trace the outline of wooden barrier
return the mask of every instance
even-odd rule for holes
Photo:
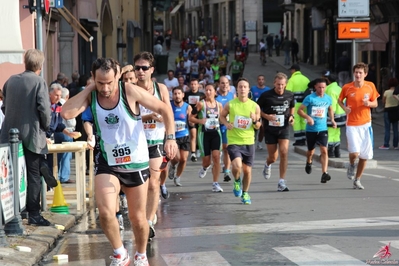
[[[77,141],[75,142],[64,142],[60,144],[49,144],[48,147],[49,153],[53,154],[53,172],[54,176],[58,179],[58,164],[57,155],[58,153],[73,152],[75,155],[75,161],[76,183],[76,197],[77,211],[86,211],[86,161],[85,152],[87,148],[87,141]],[[89,176],[89,181],[88,190],[89,198],[94,197],[93,176],[93,153],[94,152],[90,151]]]

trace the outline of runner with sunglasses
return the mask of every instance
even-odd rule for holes
[[[169,171],[168,175],[169,179],[173,179],[176,186],[182,186],[180,181],[181,177],[186,165],[190,149],[190,142],[188,124],[188,117],[192,111],[192,107],[187,103],[183,101],[184,95],[184,90],[180,87],[175,87],[172,92],[173,92],[173,99],[171,102],[172,109],[174,114],[175,127],[176,135],[176,142],[179,150],[177,154],[174,159],[170,161],[169,167]],[[178,165],[176,168],[176,163]],[[162,179],[161,184],[162,186]]]
[[[164,148],[167,156],[172,159],[177,152],[177,148],[174,135],[174,128],[173,115],[170,106],[152,96],[135,85],[128,83],[117,83],[117,62],[110,58],[99,58],[92,64],[92,72],[94,83],[65,103],[61,113],[64,119],[72,119],[81,113],[90,105],[93,112],[94,122],[96,126],[99,141],[95,148],[95,190],[96,202],[99,212],[101,226],[113,249],[114,253],[111,257],[111,265],[129,265],[130,261],[129,255],[121,240],[118,223],[115,216],[117,197],[122,185],[127,197],[130,218],[134,235],[136,252],[134,256],[134,265],[149,266],[146,254],[146,250],[149,231],[146,216],[146,205],[148,186],[147,180],[150,176],[148,150],[142,120],[140,114],[139,104],[152,109],[155,112],[161,114],[164,120],[167,137]]]
[[[165,135],[165,126],[163,122],[163,117],[150,109],[140,105],[140,115],[141,113],[149,152],[150,164],[150,171],[151,177],[149,182],[147,198],[147,219],[150,227],[149,240],[151,240],[155,235],[154,223],[157,209],[159,205],[160,185],[160,178],[161,172],[157,171],[162,163],[163,157],[163,146]],[[151,76],[154,70],[153,64],[154,62],[154,56],[149,52],[141,52],[134,57],[134,68],[137,79],[137,85],[145,90],[158,99],[164,102],[170,109],[170,102],[168,89],[164,84],[160,84],[151,80]]]

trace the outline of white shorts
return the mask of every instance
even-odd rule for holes
[[[367,123],[367,124],[359,126],[346,126],[346,132],[348,148],[349,153],[359,153],[359,158],[364,159],[373,159],[373,133],[371,123]]]

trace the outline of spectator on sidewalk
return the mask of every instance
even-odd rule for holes
[[[336,67],[336,70],[338,74],[338,83],[340,87],[349,82],[351,82],[350,81],[351,62],[346,51],[344,51],[343,53],[342,51],[342,56],[338,59]]]
[[[172,90],[174,87],[178,87],[179,84],[177,79],[178,78],[174,77],[175,72],[172,70],[168,70],[168,75],[167,73],[168,78],[164,79],[164,83],[168,89],[170,96],[172,96]]]
[[[266,41],[268,53],[269,58],[270,57],[272,57],[273,45],[274,43],[272,34],[269,33],[267,37],[266,36]]]
[[[72,80],[72,82],[68,84],[67,88],[69,91],[70,93],[73,90],[77,90],[75,89],[79,88],[79,80],[80,76],[78,72],[74,72],[71,76]]]
[[[384,128],[385,126],[384,144],[378,149],[388,150],[389,148],[391,126],[392,126],[393,138],[393,149],[399,149],[398,144],[398,126],[399,114],[398,110],[399,102],[397,98],[395,98],[393,94],[395,89],[399,84],[397,78],[391,78],[388,82],[388,89],[384,93],[382,101],[384,105]]]
[[[52,224],[40,214],[41,207],[40,206],[41,184],[40,169],[44,154],[48,153],[46,137],[45,133],[48,129],[51,121],[50,114],[50,105],[48,89],[45,80],[40,75],[45,58],[42,51],[35,49],[30,49],[25,52],[24,56],[25,72],[11,76],[4,85],[2,90],[4,95],[4,99],[2,109],[5,115],[0,137],[1,137],[1,143],[9,143],[9,130],[16,127],[19,131],[19,138],[22,142],[23,149],[26,162],[27,176],[27,187],[26,210],[29,215],[28,223],[41,226],[48,226]]]
[[[278,35],[276,35],[274,41],[274,45],[276,53],[276,56],[280,56],[280,50],[281,40],[280,40]]]
[[[171,34],[172,34],[170,29],[166,31],[165,36],[165,40],[166,50],[169,51],[171,46],[171,41],[172,37]]]
[[[294,38],[291,45],[292,62],[293,64],[297,63],[295,64],[299,63],[298,56],[299,49],[299,45],[297,41],[298,40]]]
[[[157,42],[154,46],[153,51],[154,49],[154,55],[161,55],[162,53],[163,48],[160,40],[157,40]]]
[[[285,65],[290,65],[290,55],[292,43],[289,39],[288,41],[288,37],[285,37],[285,38],[281,45],[281,48],[284,52],[285,57],[284,64]]]

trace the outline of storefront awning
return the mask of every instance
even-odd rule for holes
[[[388,22],[383,24],[374,25],[370,25],[370,42],[364,43],[359,43],[358,46],[358,50],[361,51],[385,51],[386,49],[386,45],[389,41],[389,26]]]
[[[179,4],[174,7],[170,14],[171,15],[175,15],[176,12],[177,14],[177,12],[184,3],[184,1],[180,1]]]
[[[3,63],[8,62],[16,64],[23,64],[23,55],[24,51],[23,49],[21,33],[20,24],[20,17],[19,13],[20,1],[0,1],[0,64]]]
[[[142,36],[142,31],[139,22],[138,22],[134,20],[127,20],[127,37],[130,38],[138,37]]]

